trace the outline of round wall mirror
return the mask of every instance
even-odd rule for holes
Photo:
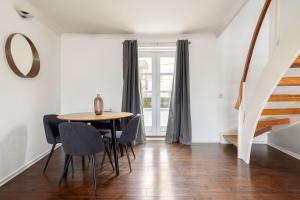
[[[9,36],[6,42],[5,48],[6,56],[9,65],[13,72],[17,75],[24,78],[32,78],[38,75],[40,68],[40,61],[38,53],[36,48],[30,39],[26,36],[22,34],[18,33],[14,33]]]

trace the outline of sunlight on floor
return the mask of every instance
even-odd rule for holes
[[[154,141],[152,140],[164,141],[165,139],[165,137],[146,137],[146,141]]]

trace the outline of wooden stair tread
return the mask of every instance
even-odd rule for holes
[[[294,63],[290,68],[300,68],[300,63],[296,63],[298,64]]]
[[[294,94],[274,94],[272,95],[271,95],[268,101],[271,102],[277,102],[292,101],[300,101],[300,95]]]
[[[268,132],[272,130],[272,126],[265,126],[267,127],[257,128],[255,132],[254,137],[256,137],[263,134],[264,133]]]
[[[292,68],[300,68],[300,56],[298,56],[291,67]]]
[[[237,147],[238,145],[238,136],[236,135],[223,135],[224,139],[226,140],[230,143]]]
[[[254,137],[260,136],[261,135],[272,130],[272,126],[288,124],[290,123],[290,119],[288,118],[273,118],[269,119],[264,119],[259,121],[256,129],[254,135]],[[230,143],[237,147],[238,145],[238,136],[236,135],[223,135],[224,139]]]
[[[273,118],[269,119],[264,119],[259,121],[257,125],[257,129],[259,129],[265,127],[277,125],[289,124],[290,123],[290,119],[288,118]]]
[[[299,115],[300,113],[300,108],[276,108],[274,109],[265,109],[263,110],[262,115],[266,116],[267,115]]]
[[[278,86],[300,86],[300,77],[283,77],[278,84]]]

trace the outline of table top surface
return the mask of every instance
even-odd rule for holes
[[[127,112],[103,112],[103,114],[101,115],[96,115],[95,113],[91,112],[87,112],[83,113],[75,113],[59,115],[58,118],[59,119],[67,121],[94,121],[111,120],[125,118],[132,116],[134,114]]]

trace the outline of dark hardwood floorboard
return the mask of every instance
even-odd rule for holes
[[[97,184],[97,190],[93,191],[90,165],[87,161],[85,168],[81,168],[81,158],[76,158],[74,163],[75,167],[75,174],[73,178],[70,170],[66,181],[59,187],[58,182],[62,172],[64,157],[62,148],[56,150],[45,174],[42,173],[46,157],[21,174],[0,188],[0,196],[1,200],[64,199],[135,199],[139,200],[162,199],[223,199],[244,199],[254,199],[259,200],[268,199],[272,200],[279,199],[300,199],[300,161],[266,145],[253,145],[251,164],[247,165],[236,158],[236,148],[230,145],[212,144],[202,144],[190,146],[165,144],[164,141],[149,141],[145,144],[135,147],[137,159],[132,161],[133,172],[129,173],[126,155],[120,159],[120,176],[116,178],[107,160],[103,172],[98,169]],[[98,163],[101,162],[102,155],[97,155]]]

